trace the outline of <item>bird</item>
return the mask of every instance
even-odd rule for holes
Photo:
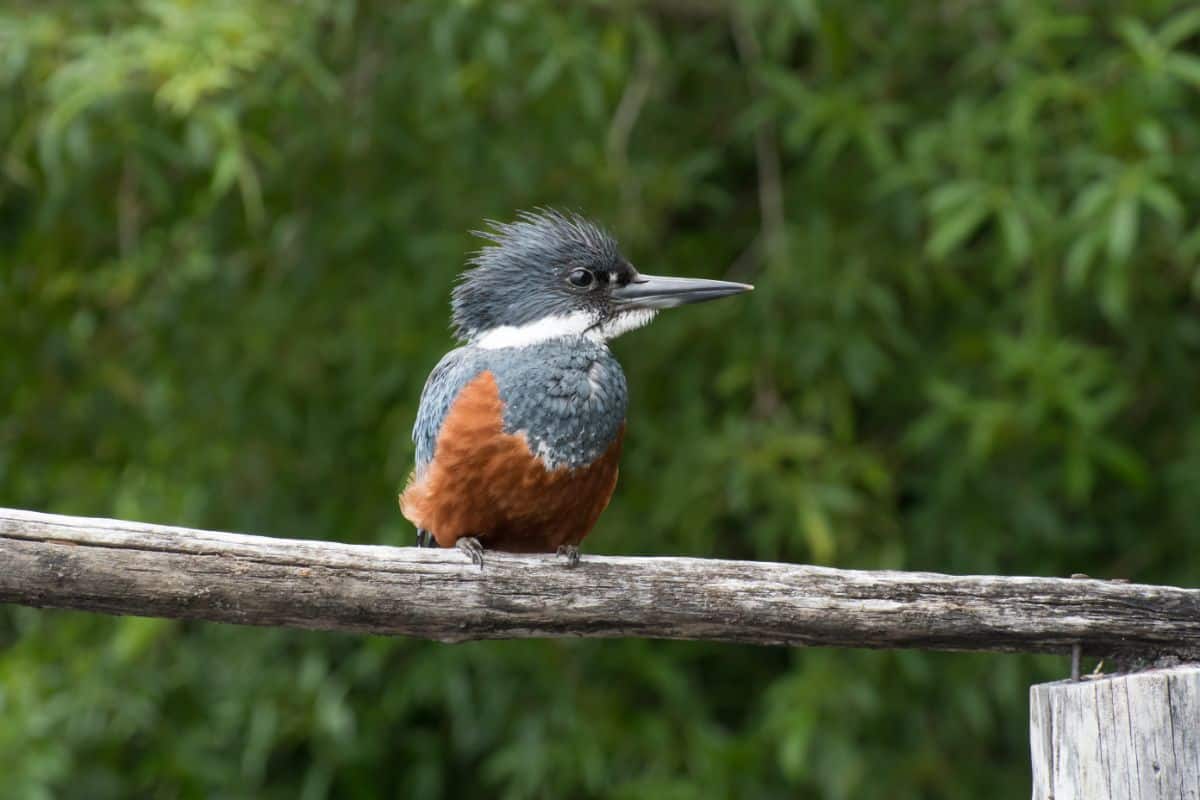
[[[661,310],[751,291],[752,285],[719,280],[641,274],[622,253],[615,238],[600,225],[574,212],[542,208],[518,213],[509,223],[490,220],[475,234],[483,239],[451,293],[451,325],[461,345],[447,353],[432,370],[422,390],[413,430],[415,466],[399,500],[403,515],[417,528],[417,547],[459,548],[482,569],[485,550],[525,553],[554,553],[574,568],[580,561],[579,545],[596,524],[615,491],[629,399],[625,374],[607,344],[613,338],[646,325]]]

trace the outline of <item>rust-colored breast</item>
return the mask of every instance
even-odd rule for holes
[[[419,481],[412,481],[399,498],[403,514],[415,525],[430,531],[442,547],[452,547],[462,536],[477,536],[487,548],[517,552],[552,552],[563,544],[577,544],[588,534],[607,505],[615,488],[624,429],[598,461],[586,467],[549,470],[531,453],[524,435],[503,433],[502,422],[503,405],[494,376],[485,371],[462,389],[447,415],[438,436],[434,458]]]

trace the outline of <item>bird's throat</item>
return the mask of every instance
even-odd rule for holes
[[[546,317],[520,325],[502,325],[482,331],[472,337],[472,345],[483,349],[522,348],[537,345],[551,340],[573,336],[582,336],[597,342],[605,342],[624,333],[644,326],[654,318],[656,312],[651,309],[631,309],[622,311],[611,317],[597,319],[595,315],[580,311]]]

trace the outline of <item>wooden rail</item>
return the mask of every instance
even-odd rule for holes
[[[1074,645],[1090,656],[1200,659],[1200,590],[1069,578],[961,576],[916,572],[842,570],[789,564],[706,559],[585,556],[576,570],[554,557],[488,553],[482,570],[459,552],[281,539],[0,508],[0,602],[111,613],[412,636],[441,640],[565,636],[693,639],[775,645],[1069,653]]]

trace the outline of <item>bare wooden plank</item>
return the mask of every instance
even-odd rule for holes
[[[551,557],[489,553],[482,571],[457,552],[281,539],[0,508],[0,602],[103,612],[412,636],[442,640],[569,636],[607,637],[626,636],[792,645],[1066,653],[1078,641],[1088,655],[1200,656],[1200,590],[1077,579],[944,575],[935,573],[840,570],[800,565],[708,559],[604,557],[586,554],[576,570]]]
[[[1077,681],[1064,681],[1033,686],[1030,695],[1033,800],[1200,800],[1200,663],[1124,675],[1104,676]]]

